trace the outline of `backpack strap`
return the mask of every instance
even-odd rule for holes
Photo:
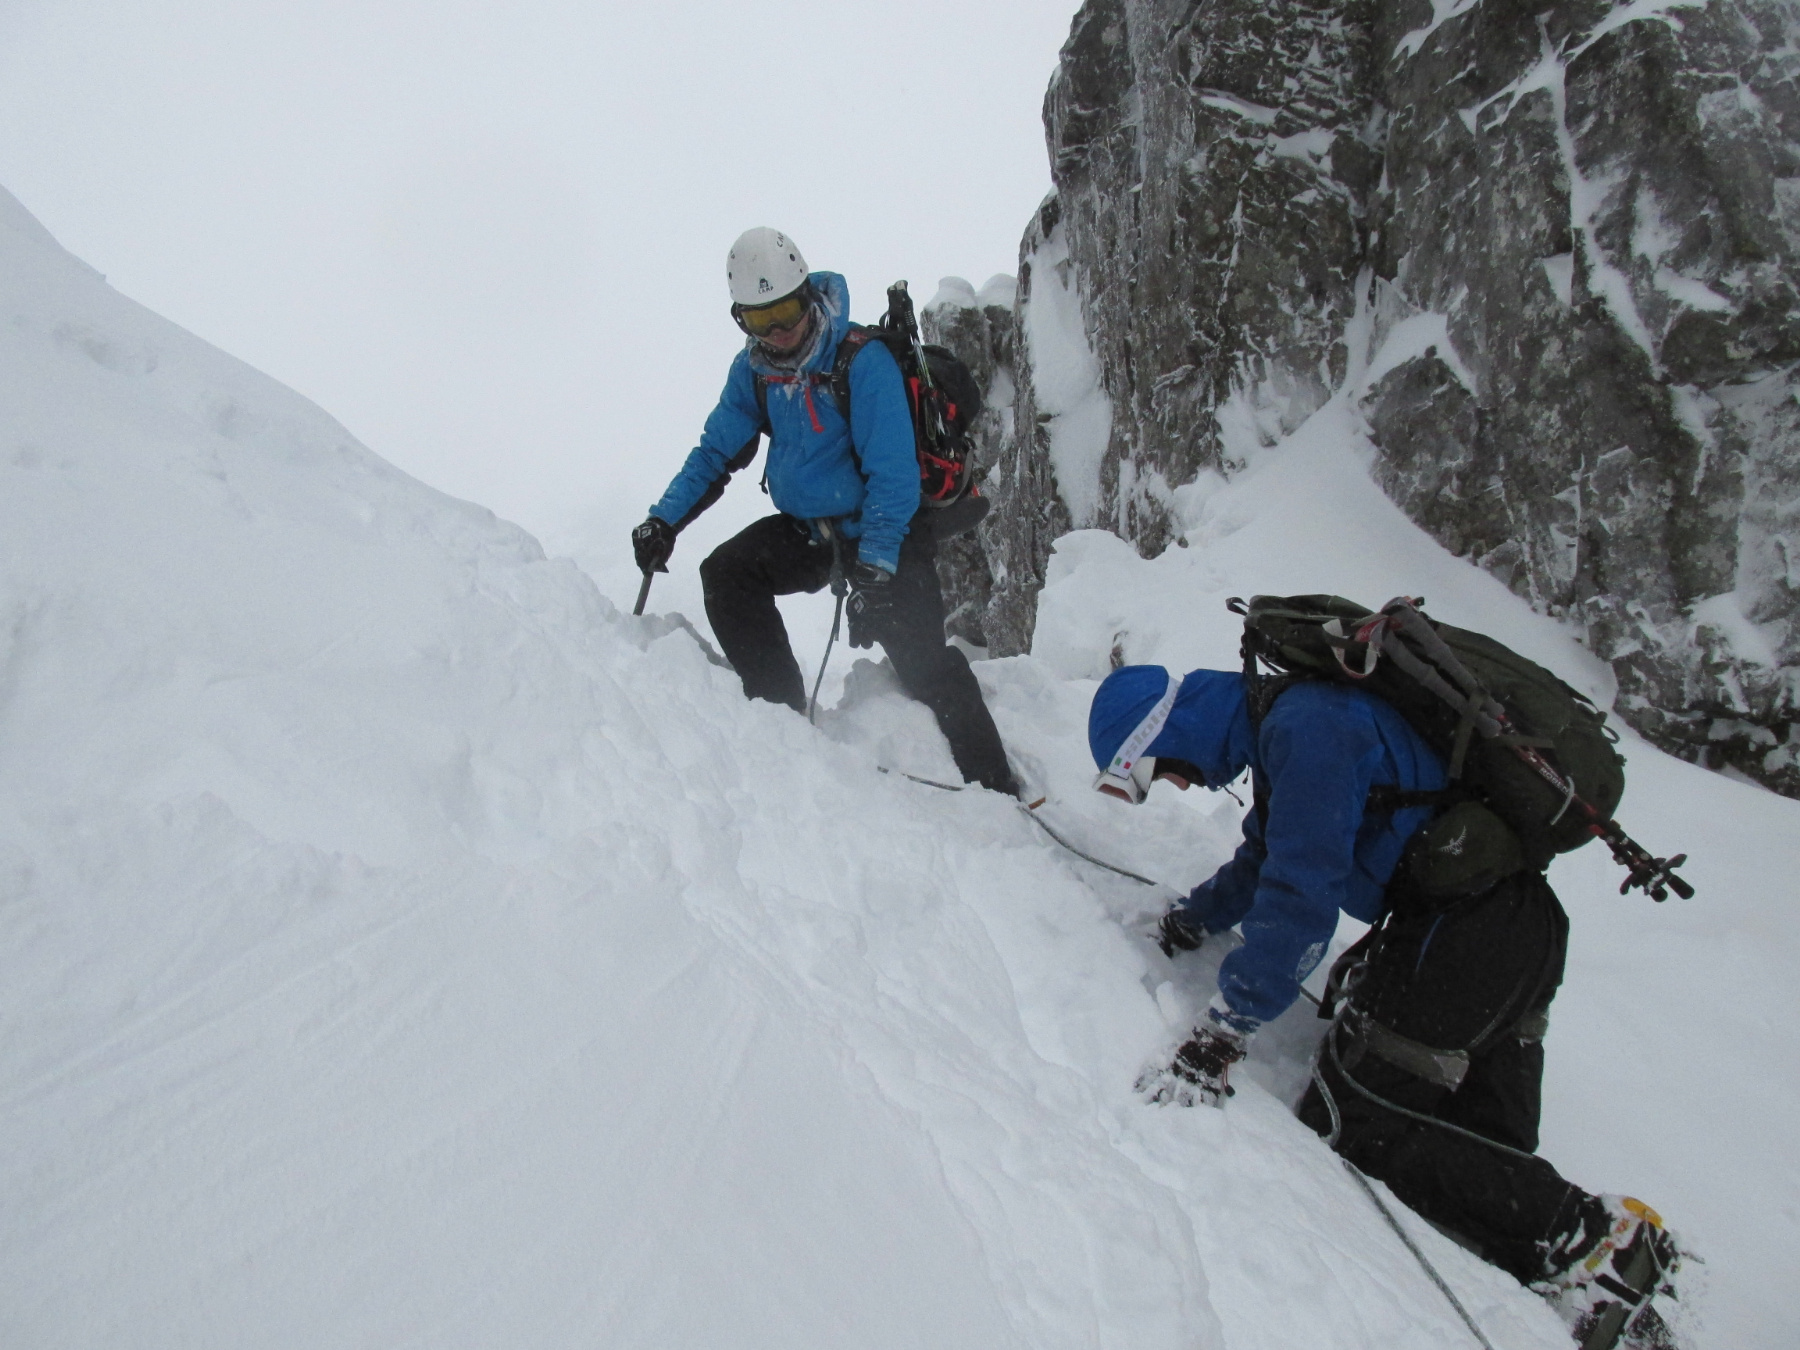
[[[848,427],[851,421],[851,366],[856,357],[869,342],[882,340],[879,331],[864,325],[851,324],[839,343],[831,370],[828,374],[810,373],[806,381],[814,387],[824,386]],[[767,406],[769,377],[753,373],[762,431],[767,434],[770,430]],[[782,382],[790,382],[784,376]]]
[[[769,435],[772,449],[772,428],[768,414],[768,381],[752,368],[752,375],[759,418],[759,427],[758,436]],[[759,488],[765,496],[769,494],[768,481],[768,461],[766,457],[759,484]]]
[[[759,431],[763,434],[770,434],[772,429],[768,413],[768,380],[753,369],[752,373],[759,420]]]
[[[1365,813],[1392,814],[1402,810],[1424,806],[1439,807],[1473,799],[1466,791],[1457,786],[1434,790],[1420,789],[1404,789],[1394,785],[1377,784],[1371,787],[1365,802]]]
[[[1259,737],[1261,726],[1277,698],[1289,688],[1306,677],[1291,673],[1264,673],[1259,664],[1263,639],[1257,631],[1246,624],[1241,644],[1247,711],[1253,735]]]
[[[840,340],[831,371],[825,382],[834,402],[844,419],[849,436],[849,447],[857,472],[866,482],[868,477],[863,468],[861,453],[856,441],[852,415],[851,388],[851,368],[855,359],[869,342],[880,340],[879,332],[867,326],[852,324]]]
[[[867,481],[853,427],[851,373],[854,360],[871,341],[891,346],[883,329],[851,323],[839,342],[829,374],[812,373],[808,378],[809,385],[826,389],[850,432],[849,447],[858,474]],[[753,374],[762,432],[768,435],[771,430],[767,409],[769,378]],[[767,461],[761,486],[767,492]],[[909,419],[912,411],[909,398]]]
[[[840,340],[828,380],[829,391],[847,425],[851,422],[851,366],[857,356],[870,341],[880,339],[876,331],[864,325],[852,324]]]
[[[1242,645],[1244,686],[1246,695],[1246,709],[1252,732],[1253,741],[1259,743],[1261,727],[1277,698],[1301,678],[1290,674],[1268,674],[1261,671],[1253,631],[1246,627]],[[1268,791],[1264,775],[1252,768],[1252,807],[1262,835],[1266,841],[1269,804]]]

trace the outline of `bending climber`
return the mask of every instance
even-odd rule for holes
[[[1584,1338],[1609,1302],[1636,1305],[1674,1269],[1678,1252],[1656,1213],[1632,1198],[1586,1193],[1537,1156],[1544,1028],[1563,970],[1569,921],[1541,871],[1526,866],[1486,889],[1452,902],[1428,900],[1402,863],[1409,839],[1435,812],[1429,797],[1446,786],[1444,764],[1394,707],[1361,689],[1325,681],[1299,681],[1284,688],[1254,726],[1243,673],[1196,670],[1179,679],[1156,665],[1117,669],[1103,682],[1090,707],[1089,737],[1101,791],[1136,804],[1158,777],[1178,787],[1224,788],[1250,769],[1253,800],[1235,856],[1160,919],[1156,939],[1171,958],[1237,926],[1243,942],[1220,963],[1218,990],[1199,1024],[1168,1065],[1147,1071],[1136,1086],[1152,1103],[1225,1105],[1230,1074],[1261,1025],[1285,1013],[1323,957],[1343,912],[1374,927],[1333,966],[1327,999],[1339,1005],[1299,1116],[1361,1170],[1383,1181],[1408,1205],[1547,1297]]]

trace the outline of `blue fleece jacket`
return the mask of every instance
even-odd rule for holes
[[[1300,682],[1282,693],[1253,736],[1241,673],[1199,670],[1185,676],[1169,720],[1145,753],[1186,759],[1202,771],[1208,788],[1223,788],[1249,767],[1257,799],[1267,801],[1266,829],[1256,809],[1245,814],[1242,843],[1233,857],[1184,901],[1189,921],[1215,934],[1240,924],[1244,942],[1220,966],[1220,992],[1232,1025],[1246,1032],[1284,1012],[1297,999],[1300,984],[1320,963],[1342,911],[1371,924],[1385,912],[1385,890],[1409,837],[1432,815],[1429,806],[1377,813],[1364,811],[1370,789],[1381,784],[1408,790],[1437,790],[1447,779],[1439,757],[1389,704],[1354,687],[1321,681]],[[1140,666],[1117,670],[1100,686],[1090,712],[1090,748],[1103,767],[1163,693],[1170,675],[1162,667]]]
[[[821,334],[799,370],[785,370],[770,364],[754,339],[734,358],[721,398],[705,423],[700,442],[650,513],[668,523],[679,523],[712,484],[727,473],[727,463],[761,431],[769,433],[767,484],[776,509],[801,519],[840,518],[843,536],[859,540],[858,558],[892,572],[897,571],[900,546],[920,502],[919,473],[912,422],[898,364],[882,343],[868,342],[851,363],[849,419],[836,406],[828,385],[840,342],[849,327],[847,284],[839,274],[817,271],[809,277],[820,298]],[[756,393],[757,375],[772,379],[767,388],[767,427],[761,421]]]

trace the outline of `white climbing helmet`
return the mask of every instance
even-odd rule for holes
[[[809,269],[797,246],[786,235],[767,227],[756,227],[742,234],[728,253],[727,268],[731,296],[735,304],[745,307],[763,306],[789,295],[807,283]]]

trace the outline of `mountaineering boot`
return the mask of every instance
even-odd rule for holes
[[[1651,1309],[1652,1296],[1674,1297],[1673,1277],[1681,1263],[1681,1253],[1657,1212],[1635,1198],[1612,1195],[1591,1196],[1571,1230],[1553,1240],[1546,1255],[1543,1278],[1532,1285],[1568,1323],[1580,1350],[1609,1350],[1620,1346],[1640,1350],[1673,1350],[1674,1344],[1662,1319]]]

